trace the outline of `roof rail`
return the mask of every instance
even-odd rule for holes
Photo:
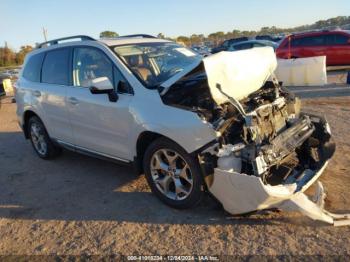
[[[38,49],[43,47],[55,45],[59,44],[60,41],[63,41],[73,39],[80,39],[82,41],[90,40],[92,41],[96,41],[95,39],[89,36],[83,35],[76,35],[74,36],[73,36],[61,38],[56,39],[41,43],[36,46]]]
[[[156,38],[156,37],[151,35],[145,34],[133,34],[131,35],[126,35],[117,37],[120,38],[126,38],[130,37],[131,38],[133,37],[138,38],[136,37],[145,38]]]

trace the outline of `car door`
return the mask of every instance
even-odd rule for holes
[[[130,152],[129,137],[132,120],[132,116],[129,111],[129,104],[133,96],[131,89],[125,87],[129,87],[125,79],[116,67],[103,51],[97,48],[84,46],[74,48],[73,53],[73,86],[68,88],[67,95],[67,101],[69,112],[70,121],[72,126],[74,138],[74,143],[78,148],[122,160],[131,160]],[[118,92],[118,98],[117,102],[110,101],[108,94],[92,94],[90,90],[91,80],[100,77],[107,77],[115,87],[115,92]],[[124,83],[124,90],[116,90],[120,83]]]
[[[46,127],[50,136],[55,139],[70,143],[73,142],[73,134],[68,115],[68,111],[66,105],[66,97],[67,89],[71,82],[70,75],[70,48],[60,48],[46,52],[42,63],[40,84],[39,82],[32,88],[33,96],[33,100],[32,105],[38,110],[40,115],[44,118]]]
[[[325,41],[325,39],[323,35],[311,35],[313,36],[308,36],[302,37],[299,41],[299,52],[301,55],[301,57],[308,57],[321,56],[325,55],[326,46]]]
[[[326,36],[327,48],[326,55],[327,53],[327,64],[330,65],[349,65],[350,63],[350,41],[349,43],[350,38],[349,36],[340,32],[336,32],[338,33],[331,33]]]

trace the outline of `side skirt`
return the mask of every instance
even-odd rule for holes
[[[112,156],[98,152],[88,149],[71,144],[63,141],[51,138],[54,143],[68,150],[86,155],[91,157],[116,163],[117,164],[127,166],[133,166],[133,161],[131,161],[124,159]]]

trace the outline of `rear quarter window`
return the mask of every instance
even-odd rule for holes
[[[45,83],[63,85],[69,85],[69,49],[65,48],[63,49],[59,49],[47,52],[43,64],[42,71],[41,82]]]
[[[341,34],[336,34],[335,39],[335,43],[338,44],[347,44],[349,39],[349,37],[345,35]]]
[[[325,36],[323,35],[317,35],[313,36],[307,36],[303,37],[293,38],[292,41],[291,45],[294,47],[301,46],[317,46],[324,45],[326,41],[325,40]]]
[[[29,58],[28,62],[27,62],[23,71],[23,77],[27,80],[34,82],[40,82],[40,78],[41,66],[43,61],[44,55],[44,53],[40,53],[35,55],[34,55]]]

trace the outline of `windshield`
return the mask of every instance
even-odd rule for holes
[[[117,46],[113,47],[114,52],[119,56],[134,74],[139,79],[149,88],[155,88],[159,86],[164,82],[187,68],[192,66],[196,66],[203,57],[187,48],[175,43],[170,42],[162,43],[146,43]]]

